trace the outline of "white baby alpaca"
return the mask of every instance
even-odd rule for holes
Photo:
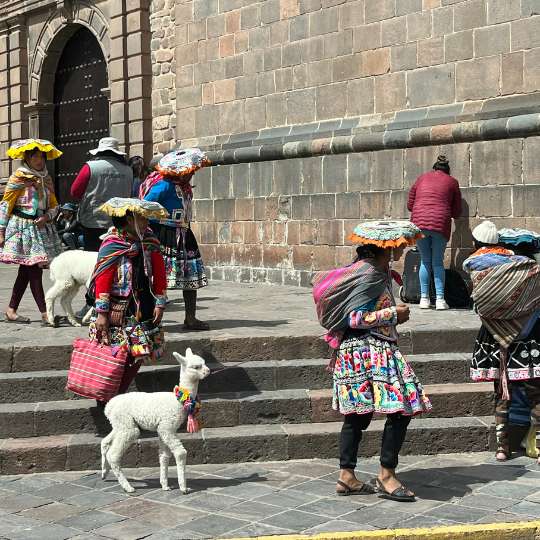
[[[72,301],[82,286],[87,286],[92,275],[96,264],[98,253],[78,250],[69,250],[62,253],[53,260],[50,266],[50,278],[54,283],[47,292],[46,296],[47,316],[49,324],[54,325],[55,322],[54,307],[56,299],[60,297],[60,302],[66,314],[69,321],[72,326],[81,326],[76,320],[73,312]],[[89,310],[82,322],[87,322],[93,310]]]
[[[182,493],[187,493],[185,471],[187,453],[177,432],[188,416],[172,390],[168,392],[146,393],[142,392],[133,392],[116,396],[105,406],[105,413],[113,428],[110,434],[103,439],[101,444],[102,464],[102,476],[104,480],[111,468],[124,491],[130,493],[135,491],[121,470],[120,465],[122,456],[132,442],[138,438],[141,429],[158,432],[159,442],[160,481],[163,490],[169,490],[168,481],[168,466],[171,455],[174,455],[177,467],[179,487]],[[193,400],[197,397],[199,381],[205,378],[210,372],[203,358],[195,354],[188,347],[185,357],[176,352],[172,353],[180,365],[180,373],[179,386],[189,391]]]

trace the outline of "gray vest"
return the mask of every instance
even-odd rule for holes
[[[106,215],[99,211],[99,207],[111,198],[116,197],[131,197],[133,181],[133,176],[132,169],[127,165],[113,158],[104,157],[93,161],[88,162],[91,172],[91,176],[84,195],[80,203],[78,216],[81,224],[85,227],[106,229],[112,225],[111,219]]]

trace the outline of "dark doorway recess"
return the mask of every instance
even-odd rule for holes
[[[82,166],[89,158],[88,151],[97,146],[99,139],[109,134],[109,103],[106,91],[108,86],[107,65],[100,46],[95,36],[85,28],[80,28],[68,40],[59,59],[54,79],[54,142],[65,154],[57,160],[55,172],[56,190],[60,201],[66,201],[70,199],[69,193],[71,184]]]

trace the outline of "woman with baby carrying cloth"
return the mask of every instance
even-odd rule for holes
[[[402,355],[397,345],[398,335],[395,327],[409,320],[409,308],[404,305],[396,306],[391,287],[391,262],[400,258],[406,246],[412,246],[421,235],[420,230],[409,221],[365,223],[357,226],[349,239],[358,244],[356,261],[348,267],[315,274],[313,292],[320,324],[329,331],[325,338],[335,352],[329,367],[333,370],[333,408],[345,416],[340,438],[340,472],[336,490],[338,495],[377,493],[382,497],[401,502],[413,502],[415,495],[401,483],[395,474],[400,450],[405,439],[411,416],[430,411],[431,404],[414,372]],[[380,460],[380,472],[374,480],[362,483],[355,477],[358,450],[363,430],[368,428],[374,413],[386,414],[387,418],[383,433]]]
[[[100,248],[96,265],[89,287],[87,297],[90,304],[95,306],[96,314],[90,325],[90,338],[111,346],[112,351],[120,349],[127,352],[127,360],[118,393],[126,392],[144,360],[154,361],[161,356],[163,345],[161,322],[166,304],[166,281],[165,268],[159,242],[147,225],[149,218],[160,218],[167,215],[165,209],[158,204],[137,199],[113,198],[101,207],[101,211],[112,217],[113,225],[104,238]]]

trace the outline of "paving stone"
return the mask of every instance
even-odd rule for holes
[[[153,524],[135,520],[126,520],[121,522],[110,524],[100,528],[95,531],[98,535],[116,540],[137,540],[148,536],[155,533],[158,534],[164,527],[157,524]],[[166,521],[162,521],[162,524],[167,523]]]
[[[538,490],[538,485],[537,487],[515,482],[498,482],[496,483],[491,483],[479,489],[478,493],[495,496],[520,500],[525,498]]]
[[[340,497],[338,500],[334,499],[319,499],[296,508],[300,511],[326,516],[332,518],[336,518],[355,511],[362,507],[363,500],[363,496],[357,496],[348,498]]]
[[[6,514],[0,516],[0,533],[5,534],[15,530],[19,530],[24,528],[29,530],[43,525],[41,521],[28,517],[16,514]]]
[[[303,531],[304,534],[316,535],[317,534],[331,532],[342,532],[362,530],[363,531],[376,530],[376,527],[371,526],[366,524],[359,525],[358,523],[350,522],[342,520],[334,520],[322,524],[307,530]]]
[[[212,537],[221,536],[241,528],[247,526],[250,522],[232,518],[218,514],[214,514],[197,519],[189,522],[188,527],[191,530],[205,534],[212,535]]]
[[[317,479],[310,481],[297,485],[294,489],[301,492],[310,493],[323,497],[331,495],[335,492],[335,482]]]
[[[187,498],[177,504],[182,504],[182,506],[190,508],[203,509],[208,512],[219,511],[239,503],[243,500],[240,498],[229,495],[220,495],[217,493],[203,493],[191,498]]]
[[[183,525],[179,527],[165,530],[165,528],[158,533],[150,535],[152,536],[145,537],[145,540],[196,540],[210,537],[207,535],[186,529]]]
[[[32,529],[27,530],[27,529],[9,533],[10,540],[34,540],[38,538],[41,540],[63,540],[75,538],[80,533],[76,529],[70,528],[57,524],[45,524]]]
[[[327,521],[327,518],[322,516],[296,510],[289,510],[280,514],[261,520],[262,523],[281,528],[297,530],[301,530],[301,531],[315,527]]]
[[[492,496],[476,492],[461,498],[460,504],[467,507],[491,510],[499,510],[506,509],[514,505],[515,501],[511,499]]]
[[[64,500],[65,503],[74,505],[87,510],[99,508],[126,499],[128,495],[124,495],[101,491],[91,491],[91,492],[78,495]]]
[[[404,520],[399,523],[399,528],[423,528],[438,527],[446,525],[454,525],[457,523],[451,521],[443,520],[439,520],[432,517],[420,514]]]
[[[519,515],[523,514],[537,519],[540,518],[540,503],[525,500],[518,503],[508,508],[507,507],[508,512]]]
[[[462,523],[474,522],[482,518],[491,512],[486,510],[469,508],[455,504],[445,504],[424,512],[424,515],[430,516],[436,519],[444,519]]]
[[[177,524],[184,523],[210,515],[205,512],[205,508],[202,506],[197,509],[179,506],[171,506],[167,504],[162,504],[147,511],[143,511],[136,517],[142,521],[150,523],[154,525],[160,525],[164,523],[168,523],[168,526],[176,526]]]
[[[281,507],[254,501],[248,501],[246,502],[242,502],[233,506],[223,509],[220,513],[227,516],[250,521],[259,521],[264,518],[272,516],[283,511]]]
[[[83,513],[85,509],[69,504],[57,502],[35,508],[31,508],[20,513],[23,516],[38,519],[45,522],[55,522],[71,516]]]
[[[261,502],[282,507],[283,508],[296,508],[306,503],[312,502],[320,498],[319,496],[312,493],[297,491],[290,489],[285,490],[260,497],[254,500],[254,502]]]
[[[91,510],[78,515],[72,516],[59,521],[58,523],[67,527],[72,527],[85,532],[93,531],[103,526],[124,520],[126,518],[114,514],[96,510]]]
[[[30,494],[20,494],[18,495],[13,495],[0,499],[0,509],[4,510],[9,513],[16,513],[31,508],[35,508],[54,502],[51,498],[32,495]]]
[[[59,484],[59,482],[49,478],[41,477],[41,475],[30,475],[28,476],[23,476],[6,484],[6,489],[20,493],[33,493],[38,490],[57,485]]]
[[[60,501],[77,495],[88,494],[90,490],[88,488],[68,483],[64,483],[60,484],[55,484],[39,490],[35,491],[35,496],[46,497],[53,500]]]
[[[258,523],[254,523],[252,524],[234,531],[231,536],[235,538],[247,538],[263,536],[271,536],[284,535],[293,532],[292,530],[289,530],[271,526]],[[223,536],[226,538],[228,535]]]
[[[264,482],[259,483],[255,482],[248,482],[248,483],[227,487],[216,491],[216,495],[222,496],[225,495],[231,495],[234,497],[240,497],[246,500],[254,499],[261,496],[277,491],[277,488],[271,486],[267,486]]]

